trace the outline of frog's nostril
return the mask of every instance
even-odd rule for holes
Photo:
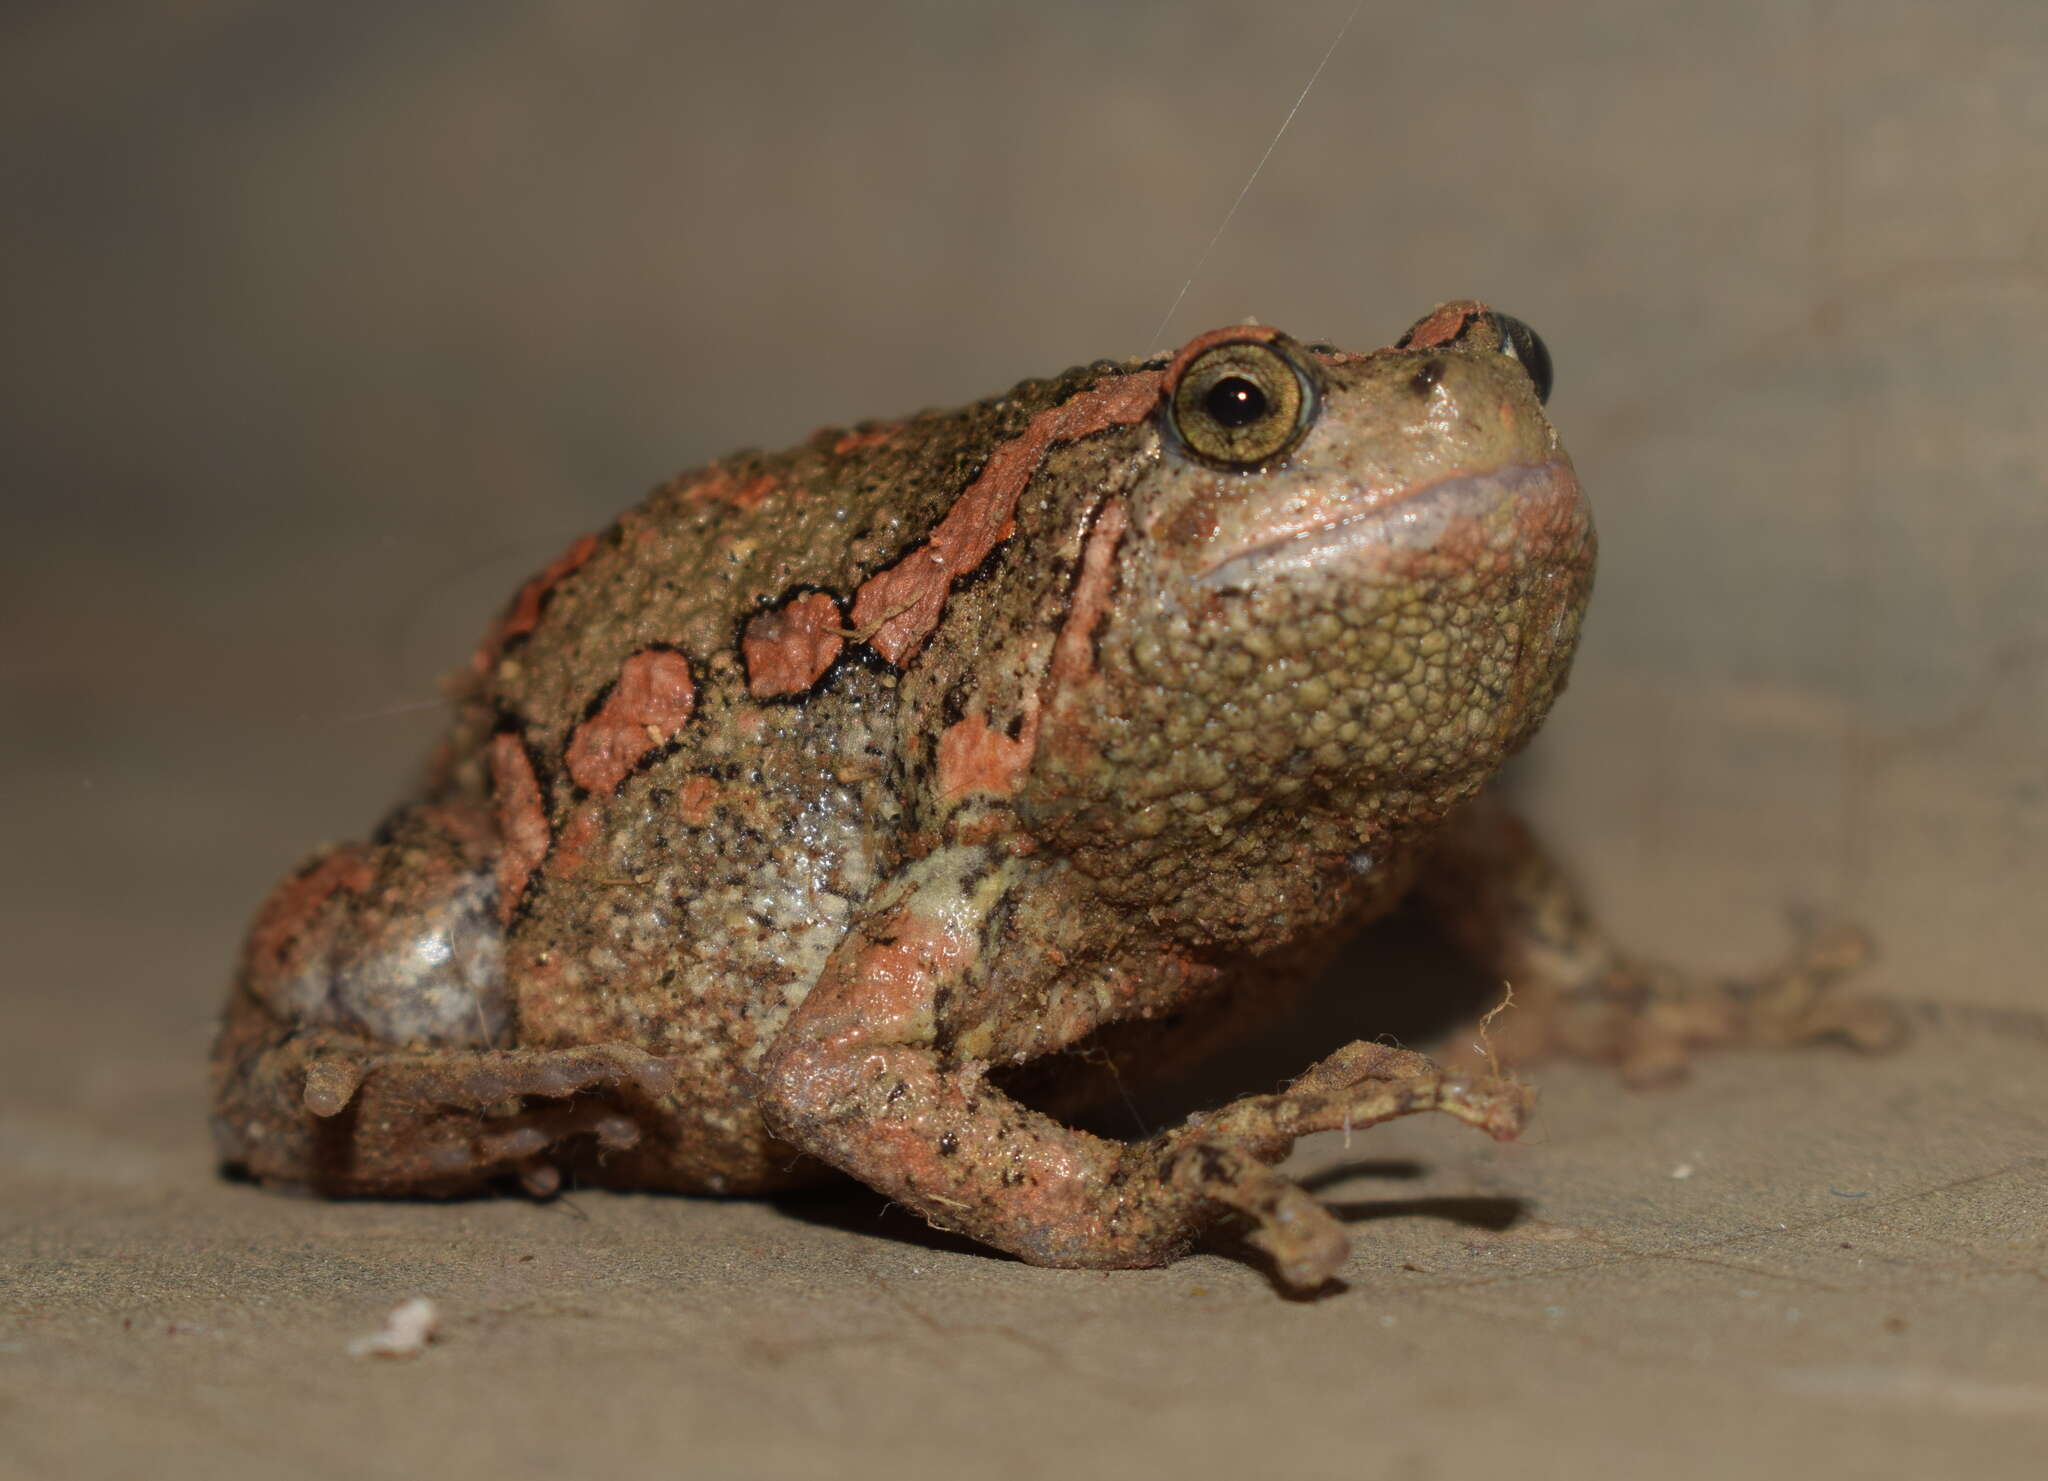
[[[1471,299],[1443,304],[1397,339],[1395,349],[1424,349],[1452,346],[1492,351],[1517,361],[1528,374],[1540,401],[1547,402],[1553,383],[1553,364],[1546,344],[1528,323]],[[1418,395],[1426,388],[1417,385]]]

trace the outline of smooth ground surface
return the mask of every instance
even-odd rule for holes
[[[2048,195],[2048,9],[2032,3],[1364,6],[1213,252],[1203,249],[1353,5],[275,5],[11,6],[0,23],[0,323],[0,941],[0,1476],[1112,1475],[2034,1477],[2048,1448],[2048,929],[2048,611],[2038,573],[2048,541]],[[436,727],[435,685],[516,581],[665,474],[738,445],[979,394],[1092,356],[1149,350],[1245,315],[1358,347],[1383,342],[1438,299],[1478,293],[1535,322],[1560,363],[1554,410],[1600,514],[1603,574],[1575,684],[1517,782],[1625,939],[1678,961],[1733,969],[1770,959],[1798,905],[1861,919],[1883,943],[1867,985],[1914,1005],[1915,1045],[1881,1062],[1827,1052],[1714,1058],[1681,1090],[1631,1096],[1593,1068],[1543,1067],[1541,1117],[1519,1147],[1414,1121],[1301,1154],[1356,1234],[1345,1290],[1294,1303],[1226,1252],[1117,1276],[1035,1271],[948,1241],[863,1196],[773,1204],[576,1195],[556,1203],[319,1204],[218,1181],[203,1134],[202,1058],[229,959],[257,897],[307,847],[365,829],[414,771]],[[1413,942],[1375,957],[1215,1083],[1263,1089],[1347,1035],[1417,1027],[1456,972]],[[347,1346],[415,1295],[440,1303],[446,1340],[409,1363],[351,1358]]]

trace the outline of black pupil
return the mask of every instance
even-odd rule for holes
[[[1206,395],[1205,408],[1209,416],[1220,426],[1233,429],[1246,426],[1265,416],[1269,406],[1267,395],[1257,384],[1241,376],[1229,376],[1217,382]]]

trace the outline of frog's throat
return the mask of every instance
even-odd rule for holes
[[[1571,463],[1561,457],[1534,464],[1517,464],[1451,476],[1390,497],[1383,491],[1369,491],[1356,509],[1305,528],[1247,546],[1220,559],[1195,577],[1196,586],[1209,589],[1240,587],[1271,580],[1287,573],[1343,563],[1392,550],[1431,549],[1441,544],[1455,523],[1483,518],[1503,510],[1582,504],[1583,496]]]

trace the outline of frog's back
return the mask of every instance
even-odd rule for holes
[[[933,533],[1000,450],[1042,413],[1127,367],[1098,363],[963,409],[821,433],[782,453],[741,453],[669,482],[603,532],[580,540],[520,592],[479,651],[438,791],[486,802],[505,846],[496,868],[512,1020],[524,1048],[627,1041],[678,1063],[682,1108],[737,1144],[688,1161],[751,1163],[747,1084],[754,1065],[877,885],[900,861],[915,815],[924,720],[899,679],[906,652],[875,633],[900,605],[876,578],[920,562]],[[1006,523],[990,531],[987,564],[1002,562]],[[975,577],[970,570],[951,573],[942,591]]]
[[[556,780],[580,786],[567,768],[576,730],[640,652],[669,651],[687,660],[699,736],[726,720],[709,713],[715,691],[726,689],[757,704],[802,701],[841,665],[873,662],[875,649],[829,641],[826,601],[850,619],[865,582],[913,557],[998,449],[1025,429],[1034,416],[1128,366],[1098,362],[966,407],[843,429],[830,427],[779,453],[741,452],[672,479],[602,532],[581,538],[520,590],[478,650],[449,766],[460,786],[479,793],[487,789],[489,736],[515,727],[535,757],[563,758]],[[680,683],[681,667],[670,664],[669,681]]]

